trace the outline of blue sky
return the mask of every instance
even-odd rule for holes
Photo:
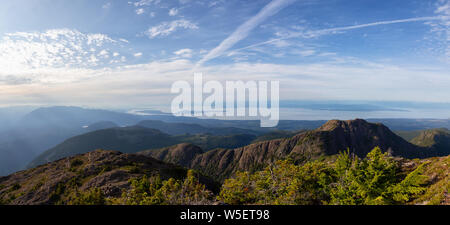
[[[192,80],[192,72],[203,72],[206,79],[225,80],[279,80],[282,100],[330,101],[399,101],[450,102],[450,18],[450,2],[446,0],[385,0],[254,0],[250,1],[224,0],[131,0],[127,1],[97,0],[58,1],[54,0],[17,0],[0,2],[0,105],[23,104],[68,104],[98,106],[142,106],[165,105],[173,97],[169,92],[171,83],[177,80]]]

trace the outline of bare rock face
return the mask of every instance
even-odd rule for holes
[[[15,173],[5,177],[0,177],[0,204],[19,204],[23,205],[38,204],[54,204],[68,195],[67,190],[74,191],[83,191],[98,187],[107,197],[119,197],[124,189],[130,188],[129,179],[134,178],[159,174],[162,179],[174,178],[183,180],[187,172],[185,168],[171,164],[166,163],[144,155],[130,154],[125,154],[115,151],[96,150],[92,152],[63,159],[28,170]],[[207,177],[200,176],[199,180],[205,184],[207,188],[215,189],[217,184]]]
[[[384,151],[388,151],[395,156],[400,156],[408,158],[421,158],[430,156],[431,152],[427,149],[416,146],[404,140],[395,134],[382,124],[369,123],[361,119],[347,121],[333,120],[329,121],[319,128],[315,130],[303,132],[291,138],[284,138],[260,142],[239,148],[233,149],[217,149],[204,153],[190,145],[179,145],[156,151],[145,153],[162,160],[200,170],[212,177],[222,180],[228,177],[234,172],[238,170],[243,170],[248,171],[260,169],[266,165],[276,160],[288,157],[298,161],[304,161],[337,154],[348,149],[352,153],[357,155],[363,157],[374,148],[378,146]]]

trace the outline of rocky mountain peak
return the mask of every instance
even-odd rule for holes
[[[332,131],[336,129],[343,129],[344,131],[359,130],[365,130],[373,128],[377,126],[382,126],[384,125],[378,124],[370,123],[365,120],[361,119],[355,119],[353,120],[331,120],[327,122],[317,129],[317,131]]]

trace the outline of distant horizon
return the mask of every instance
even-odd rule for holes
[[[358,118],[363,119],[442,119],[446,120],[450,118],[447,112],[450,111],[450,104],[446,103],[431,103],[403,102],[399,104],[403,108],[387,108],[394,102],[359,102],[359,105],[355,102],[315,101],[299,101],[296,105],[291,101],[281,101],[280,112],[280,120],[329,120],[334,119],[345,120],[349,120]],[[76,107],[85,109],[113,111],[138,115],[155,115],[176,116],[170,113],[170,106],[162,107],[155,106],[151,107],[123,107],[119,108],[109,107],[100,107],[81,105],[62,105],[32,105],[10,106],[1,106],[0,110],[25,108],[25,111],[30,112],[39,108],[64,107]],[[257,120],[257,118],[233,117],[226,118],[224,117],[203,117],[187,116],[190,117],[204,119],[235,120]],[[369,103],[377,103],[378,105],[372,105]],[[152,111],[142,113],[141,111]],[[409,109],[404,107],[409,105]]]

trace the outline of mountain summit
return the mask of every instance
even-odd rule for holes
[[[363,157],[372,149],[377,146],[384,150],[389,152],[396,156],[400,156],[408,158],[422,157],[426,157],[428,153],[425,150],[411,144],[400,137],[393,132],[387,127],[380,123],[370,123],[362,119],[356,119],[347,121],[335,120],[329,121],[311,133],[319,136],[323,142],[327,144],[324,150],[327,154],[335,154],[341,151],[348,149],[353,153],[361,157]]]

